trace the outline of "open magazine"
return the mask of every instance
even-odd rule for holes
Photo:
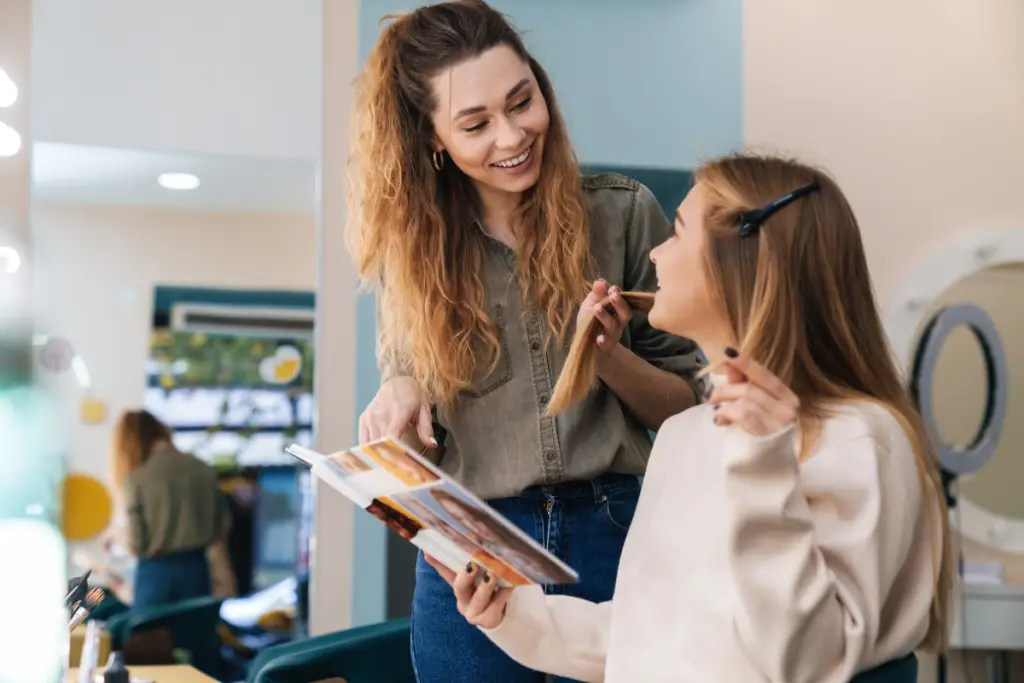
[[[326,456],[299,445],[290,445],[285,451],[311,467],[312,473],[382,521],[401,536],[454,571],[462,571],[471,560],[498,578],[500,585],[513,586],[533,584],[547,585],[577,583],[579,578],[577,573],[530,538],[489,506],[400,442],[392,439],[384,439]]]

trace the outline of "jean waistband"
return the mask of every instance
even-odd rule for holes
[[[140,561],[147,561],[165,563],[171,563],[193,561],[201,559],[206,562],[206,553],[205,548],[198,548],[189,550],[166,552],[160,552],[145,558],[140,558]]]
[[[528,488],[516,497],[536,500],[592,498],[595,502],[600,502],[609,494],[622,490],[639,488],[640,480],[636,475],[613,473],[606,473],[588,481],[571,481],[550,485],[541,485]]]

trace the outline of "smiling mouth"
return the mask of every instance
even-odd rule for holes
[[[533,144],[524,151],[524,152],[515,158],[493,163],[492,166],[505,169],[514,168],[523,164],[529,159],[532,153]]]

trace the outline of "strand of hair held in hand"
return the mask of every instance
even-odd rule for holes
[[[591,316],[585,326],[576,328],[565,362],[554,389],[547,410],[547,414],[554,415],[559,414],[586,396],[597,384],[597,355],[599,351],[596,341],[604,328],[597,316]],[[651,310],[654,302],[654,294],[643,292],[621,292],[620,294],[633,310],[645,314]],[[609,312],[614,313],[608,297],[601,302]]]

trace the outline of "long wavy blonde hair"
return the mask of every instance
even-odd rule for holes
[[[826,419],[833,414],[836,405],[853,400],[871,400],[885,407],[898,421],[914,447],[925,503],[931,513],[932,531],[941,537],[942,547],[935,558],[934,592],[929,629],[923,648],[940,650],[946,643],[954,578],[954,565],[946,499],[937,462],[921,418],[894,360],[870,284],[870,276],[857,219],[840,188],[827,174],[794,161],[773,157],[739,155],[709,161],[696,169],[695,179],[703,191],[707,237],[705,263],[709,284],[726,311],[744,353],[759,361],[788,385],[801,400],[802,458],[812,451]],[[793,190],[815,182],[820,188],[766,219],[756,236],[738,237],[740,214],[763,206]]]
[[[501,44],[509,47],[530,66],[549,109],[550,119],[539,182],[525,193],[513,222],[517,238],[517,274],[525,310],[537,310],[545,317],[548,342],[566,343],[578,302],[585,296],[592,269],[587,210],[578,165],[548,75],[528,53],[519,35],[504,16],[480,0],[460,0],[424,7],[402,15],[391,14],[357,81],[351,157],[349,161],[350,207],[346,238],[363,284],[378,293],[379,362],[416,378],[431,401],[451,405],[471,381],[478,362],[495,366],[501,353],[497,329],[484,305],[483,264],[483,233],[475,221],[480,214],[480,198],[472,181],[450,162],[439,171],[432,165],[433,113],[437,104],[430,80],[434,75]]]

